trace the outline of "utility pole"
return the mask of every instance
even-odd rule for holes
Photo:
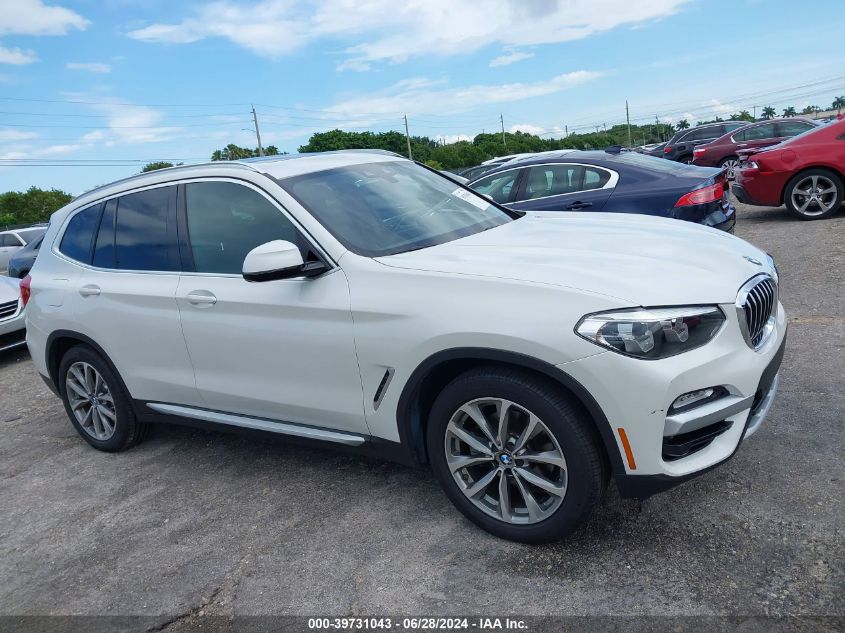
[[[504,125],[503,118],[503,114],[500,113],[500,118],[502,134],[503,145],[506,150],[506,143]]]
[[[626,112],[627,129],[628,135],[628,147],[631,148],[632,146],[632,141],[630,121],[628,101],[627,102],[627,98],[625,102]]]
[[[756,114],[756,110],[757,106],[755,104],[753,107],[753,117],[756,122],[757,119]]]
[[[663,142],[663,136],[661,127],[660,127],[658,114],[655,114],[655,123],[658,136],[661,142],[662,140]]]
[[[565,124],[565,136],[568,137],[568,125]]]
[[[265,156],[261,142],[259,127],[256,110],[252,105],[252,113],[254,120],[255,130],[257,138],[259,156],[261,157]]]
[[[409,159],[413,160],[411,145],[408,127],[407,115],[405,113],[404,117],[404,121],[406,133],[406,138],[408,154]]]

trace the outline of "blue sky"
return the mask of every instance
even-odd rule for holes
[[[845,56],[841,44],[845,18],[840,0],[816,1],[809,8],[775,0],[370,0],[221,0],[211,3],[150,0],[10,0],[0,13],[0,191],[52,186],[76,193],[138,171],[144,162],[165,158],[199,163],[228,142],[255,146],[249,104],[256,104],[264,143],[293,153],[315,131],[334,128],[377,131],[402,128],[402,116],[407,112],[411,133],[449,140],[499,129],[501,113],[506,127],[552,136],[623,122],[625,98],[629,100],[632,122],[707,118],[754,106],[829,106],[834,96],[845,94]]]

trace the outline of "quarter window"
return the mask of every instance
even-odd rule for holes
[[[22,244],[15,235],[11,234],[0,234],[0,247],[20,247]]]
[[[60,252],[72,259],[86,264],[90,262],[92,242],[99,222],[103,204],[99,203],[80,211],[71,218],[65,231],[59,248]]]
[[[175,186],[151,189],[122,196],[118,199],[115,226],[115,267],[124,270],[145,270],[166,271],[177,270],[174,254],[175,241],[175,213],[171,213],[172,202],[175,197]]]
[[[190,246],[196,272],[227,274],[241,274],[245,257],[254,248],[269,241],[278,240],[290,241],[306,251],[304,241],[291,221],[269,200],[253,189],[231,182],[202,182],[185,184],[187,220]]]
[[[107,202],[102,216],[96,238],[93,258],[92,262],[94,266],[102,268],[114,268],[114,223],[115,211],[117,204],[117,199],[112,199]]]
[[[480,180],[472,186],[475,191],[483,195],[487,195],[499,204],[507,203],[510,199],[512,190],[519,173],[519,169],[514,169],[509,171],[494,174]]]
[[[597,169],[590,167],[585,167],[583,190],[600,189],[610,180],[610,173],[604,170]]]

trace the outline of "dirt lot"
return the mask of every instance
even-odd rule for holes
[[[736,233],[771,252],[780,266],[782,295],[791,323],[780,392],[766,425],[726,465],[674,490],[644,502],[622,501],[612,490],[595,521],[568,542],[539,548],[500,541],[473,527],[452,508],[427,471],[258,440],[179,427],[162,427],[138,448],[116,456],[96,452],[76,436],[58,400],[40,382],[25,350],[0,358],[0,614],[95,614],[152,616],[137,627],[179,627],[199,613],[227,615],[306,614],[461,614],[844,615],[845,507],[845,394],[845,211],[829,221],[799,222],[784,211],[742,207]]]

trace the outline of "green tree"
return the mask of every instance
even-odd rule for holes
[[[821,108],[817,106],[813,105],[807,105],[809,106],[804,107],[801,114],[808,115],[814,114],[821,111]]]
[[[156,161],[145,164],[140,173],[144,173],[167,168],[174,167],[173,163],[165,161]]]
[[[773,119],[776,115],[776,111],[772,106],[767,106],[762,109],[762,119]]]
[[[785,108],[783,111],[783,117],[791,117],[796,116],[796,109],[792,106]]]
[[[689,122],[685,119],[680,119],[682,120],[678,121],[677,128],[680,130],[688,129],[690,126]]]
[[[63,191],[55,189],[43,190],[33,186],[25,192],[12,191],[0,194],[0,226],[23,224],[28,224],[47,221],[52,213],[70,202],[74,197]]]
[[[241,147],[234,144],[229,144],[225,147],[214,151],[211,156],[211,161],[232,160],[236,160],[248,158],[258,157],[259,153],[258,148],[253,149]],[[281,154],[276,146],[271,145],[264,148],[264,156],[280,155]]]
[[[837,109],[837,113],[841,113],[842,109],[845,108],[845,96],[838,96],[833,100],[832,104],[832,108]]]

